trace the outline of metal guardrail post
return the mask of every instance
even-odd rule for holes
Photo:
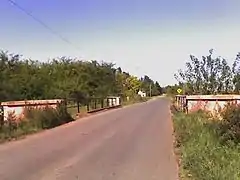
[[[79,114],[80,112],[80,104],[78,100],[77,102],[77,110]]]
[[[94,102],[94,109],[97,109],[97,99],[95,99]]]
[[[89,103],[88,101],[87,106],[87,111],[89,111],[90,110]]]
[[[104,106],[104,100],[102,98],[101,103],[101,108],[105,107]]]

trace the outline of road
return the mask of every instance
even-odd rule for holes
[[[98,180],[177,180],[177,165],[173,151],[172,123],[169,116],[168,102],[163,98],[147,102],[105,112],[88,117],[53,129],[29,136],[21,140],[0,145],[0,180]]]

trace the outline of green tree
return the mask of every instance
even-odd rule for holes
[[[157,96],[162,94],[162,89],[159,83],[158,84],[157,80],[153,86],[152,91],[152,95]]]
[[[236,57],[235,61],[234,61],[232,70],[233,74],[233,83],[234,87],[233,88],[235,93],[239,94],[240,92],[240,52],[239,52]]]
[[[213,58],[212,55],[213,50],[209,50],[210,54],[207,56],[202,56],[202,59],[198,59],[198,58],[192,55],[190,57],[190,62],[186,62],[186,69],[184,70],[179,70],[177,74],[175,74],[175,77],[178,81],[181,86],[183,86],[185,93],[190,94],[215,94],[219,93],[224,94],[229,93],[231,92],[233,87],[232,83],[232,79],[233,75],[231,68],[227,63],[225,59],[221,57]]]
[[[41,99],[64,98],[73,98],[84,101],[90,97],[98,97],[103,98],[109,95],[120,95],[124,97],[130,96],[134,97],[142,85],[142,81],[136,77],[124,71],[119,67],[115,68],[115,64],[103,62],[99,62],[94,60],[90,61],[79,61],[79,60],[67,57],[61,57],[53,59],[43,63],[38,61],[34,61],[30,59],[24,59],[22,56],[2,51],[0,53],[0,101],[2,101],[32,99]],[[144,84],[146,88],[149,86],[148,82],[154,82],[146,75]]]

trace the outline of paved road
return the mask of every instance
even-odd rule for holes
[[[169,118],[167,103],[164,99],[159,99],[140,104],[135,105],[126,108],[109,111],[80,120],[54,129],[30,136],[22,140],[0,145],[0,180],[98,180],[177,180],[177,171],[175,158],[173,154],[172,135],[172,131],[171,122]]]

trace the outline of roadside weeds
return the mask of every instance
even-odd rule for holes
[[[186,114],[178,112],[173,114],[173,119],[175,139],[175,153],[178,159],[179,167],[179,178],[183,180],[224,180],[228,179],[235,180],[240,180],[240,148],[238,145],[228,144],[222,143],[220,135],[218,129],[218,122],[213,121],[209,121],[208,117],[202,112],[191,114]]]

